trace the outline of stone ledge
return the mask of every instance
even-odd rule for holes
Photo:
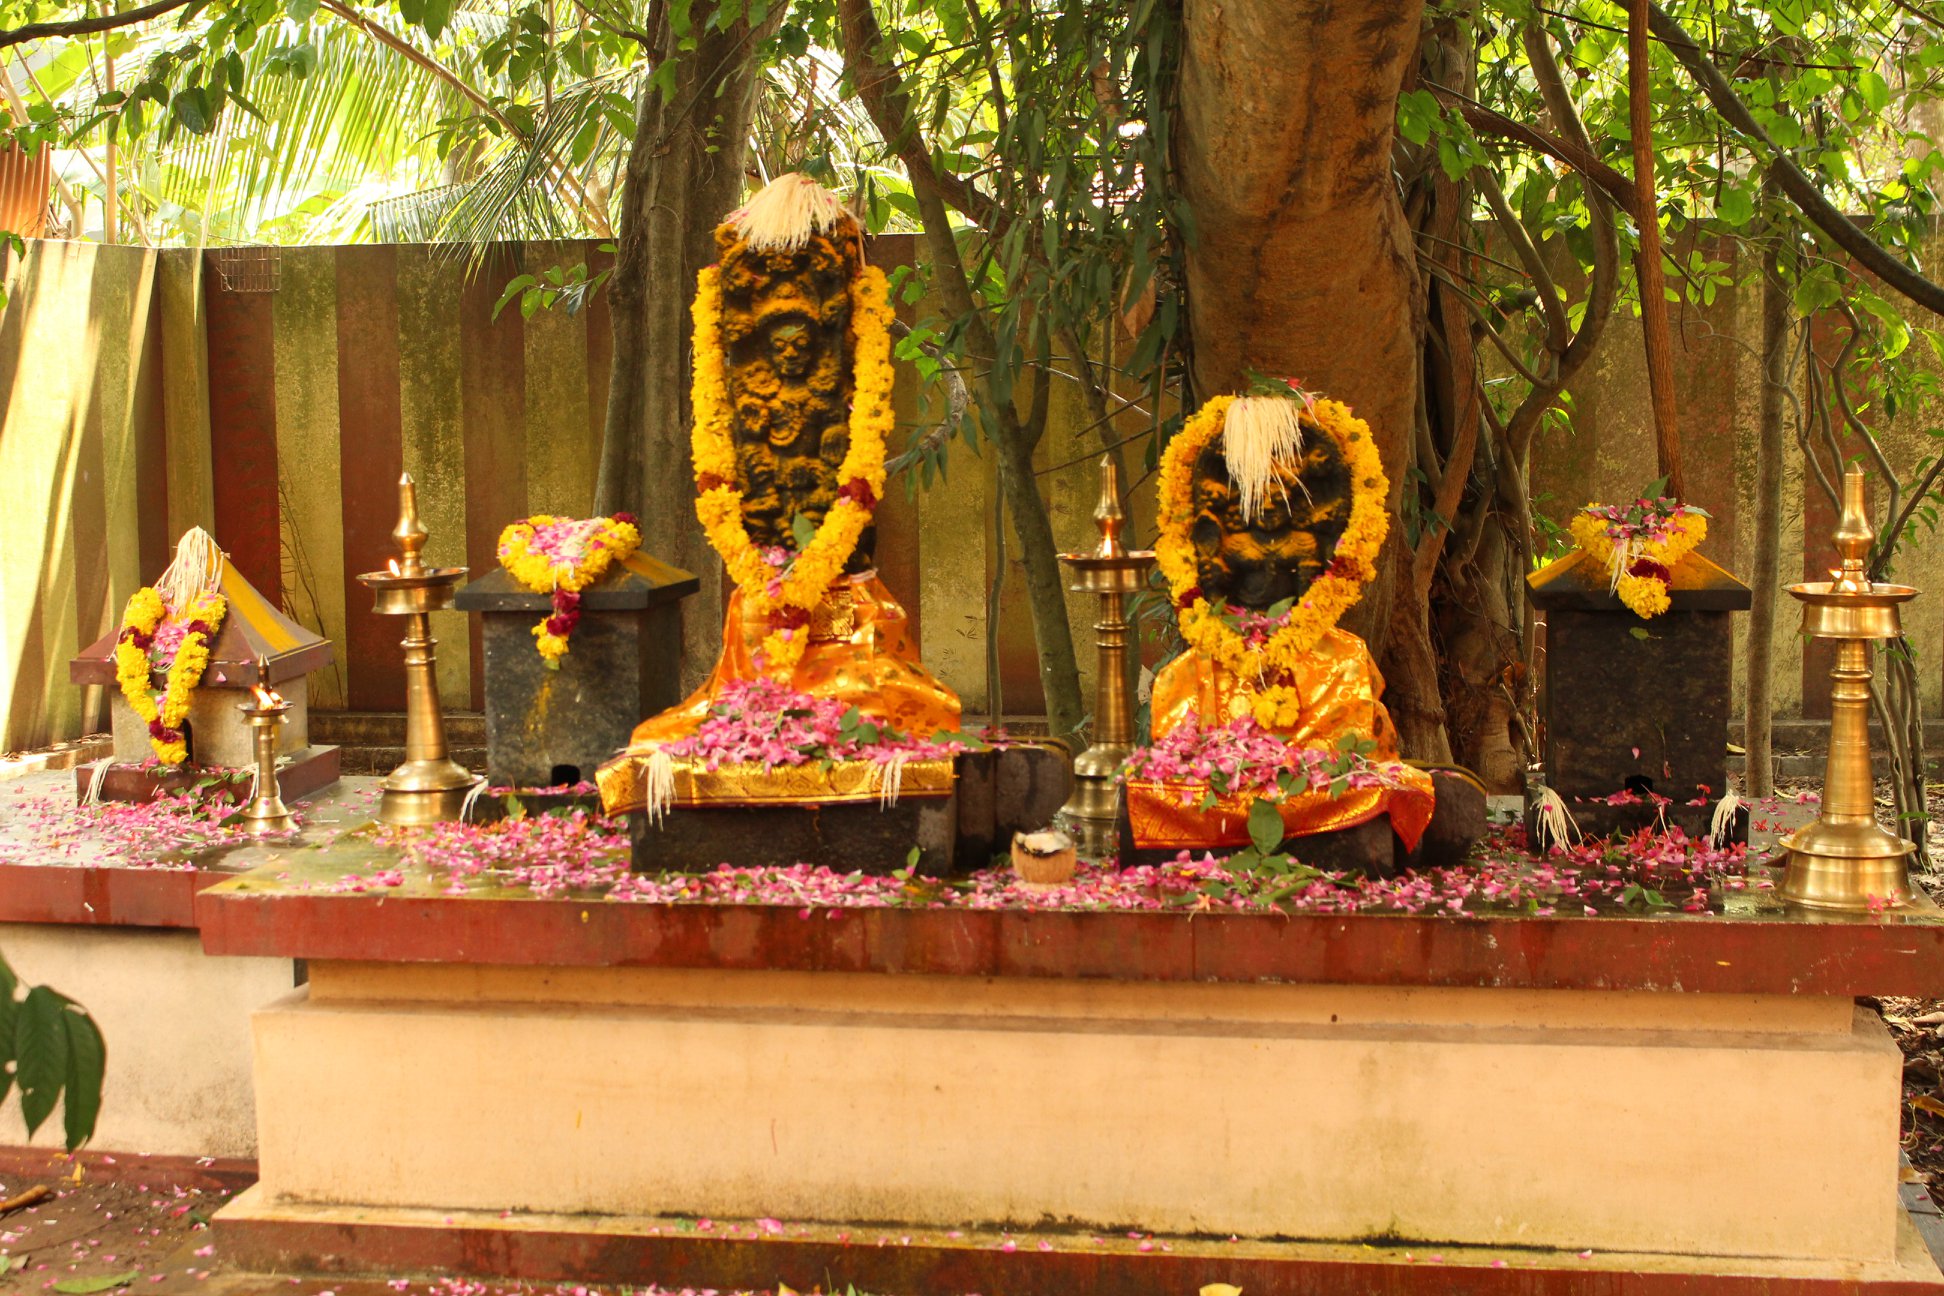
[[[328,960],[572,967],[613,966],[1161,981],[1259,981],[1293,983],[1838,995],[1931,995],[1944,980],[1944,914],[1927,901],[1907,913],[1880,917],[1815,916],[1786,910],[1771,897],[1742,893],[1720,914],[1566,916],[1148,912],[878,907],[803,909],[784,905],[614,903],[597,896],[540,899],[525,893],[447,896],[431,881],[409,873],[403,886],[374,893],[316,891],[345,872],[396,867],[396,857],[343,859],[328,851],[225,882],[198,895],[195,912],[209,953]]]

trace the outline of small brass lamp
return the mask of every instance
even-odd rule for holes
[[[453,607],[456,584],[466,576],[466,567],[426,568],[421,553],[429,536],[419,519],[414,480],[406,473],[399,480],[400,519],[393,533],[401,552],[386,571],[362,573],[356,578],[373,590],[377,613],[407,617],[403,643],[406,680],[406,759],[383,781],[377,819],[393,826],[420,826],[458,819],[468,794],[481,779],[449,758],[437,688],[435,641],[430,631],[430,613]]]
[[[1781,840],[1786,852],[1786,875],[1780,893],[1787,903],[1808,908],[1857,912],[1907,905],[1912,899],[1907,865],[1915,844],[1877,823],[1868,731],[1871,641],[1894,639],[1901,635],[1899,606],[1919,593],[1913,587],[1871,582],[1863,564],[1874,537],[1867,515],[1863,469],[1853,464],[1845,474],[1842,516],[1833,537],[1842,562],[1829,581],[1791,585],[1788,592],[1803,603],[1803,634],[1838,641],[1838,658],[1832,672],[1832,706],[1823,796],[1818,819]]]
[[[264,655],[256,658],[257,681],[253,686],[251,700],[237,705],[252,730],[255,766],[255,792],[241,813],[242,826],[252,834],[265,835],[291,829],[293,821],[281,795],[277,770],[277,750],[279,731],[285,723],[291,706],[279,693],[267,687],[270,666]]]
[[[1074,762],[1074,792],[1058,816],[1076,841],[1080,857],[1096,861],[1114,853],[1121,769],[1132,749],[1132,700],[1125,675],[1129,625],[1125,613],[1125,596],[1141,589],[1156,558],[1152,551],[1128,551],[1120,537],[1124,523],[1118,472],[1110,456],[1100,460],[1100,497],[1093,516],[1102,538],[1092,553],[1059,555],[1074,572],[1073,591],[1099,595],[1101,616],[1094,626],[1097,636],[1096,694],[1093,718],[1094,741]]]

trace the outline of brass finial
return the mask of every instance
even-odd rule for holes
[[[392,534],[399,546],[401,554],[399,575],[416,576],[423,574],[424,568],[421,552],[428,538],[428,534],[419,518],[414,479],[409,473],[402,473],[399,482],[400,518]]]
[[[1117,558],[1125,556],[1126,552],[1121,536],[1124,523],[1124,514],[1120,500],[1119,473],[1112,457],[1104,455],[1100,462],[1100,495],[1093,515],[1102,538],[1093,555],[1100,558]]]
[[[1838,593],[1869,593],[1872,585],[1865,571],[1865,560],[1874,537],[1867,510],[1865,476],[1861,465],[1851,464],[1845,471],[1842,514],[1833,539],[1842,564],[1835,574],[1834,587]]]

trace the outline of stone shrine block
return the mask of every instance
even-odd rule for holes
[[[1541,707],[1543,758],[1548,785],[1561,796],[1582,831],[1595,837],[1630,832],[1664,821],[1694,837],[1708,834],[1716,802],[1726,791],[1732,636],[1729,613],[1750,607],[1750,589],[1710,560],[1692,553],[1673,569],[1669,611],[1645,620],[1626,608],[1611,590],[1605,567],[1577,550],[1527,577],[1533,603],[1545,613],[1545,652]],[[1619,805],[1608,801],[1617,794],[1632,794]],[[1745,841],[1745,816],[1736,830]]]
[[[700,587],[695,576],[638,551],[582,592],[581,617],[557,670],[550,669],[536,648],[533,627],[551,613],[551,595],[532,593],[498,568],[467,584],[455,597],[458,609],[482,614],[489,783],[499,787],[540,788],[591,780],[598,765],[626,745],[636,723],[681,701],[679,601]]]
[[[120,624],[70,660],[70,679],[75,685],[104,687],[109,697],[114,746],[99,793],[110,800],[146,800],[160,791],[183,792],[201,780],[203,770],[252,770],[255,758],[252,729],[238,708],[251,700],[251,688],[259,684],[278,692],[291,706],[278,733],[279,779],[283,796],[294,800],[335,782],[340,771],[337,747],[312,745],[308,736],[308,673],[334,662],[334,644],[281,613],[225,559],[218,588],[226,603],[225,616],[210,647],[210,661],[192,697],[184,728],[189,757],[179,772],[140,767],[152,756],[146,725],[121,696],[114,659]],[[76,769],[77,789],[85,795],[94,780],[98,763]],[[150,684],[159,691],[166,681],[158,673]],[[267,670],[259,674],[258,657],[266,660]]]

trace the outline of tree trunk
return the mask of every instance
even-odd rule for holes
[[[1772,726],[1772,647],[1780,574],[1783,426],[1787,392],[1792,381],[1790,300],[1773,250],[1764,257],[1761,307],[1763,375],[1759,417],[1755,490],[1752,505],[1755,520],[1750,584],[1752,592],[1745,660],[1745,765],[1744,790],[1749,797],[1766,797],[1773,793]]]
[[[1390,476],[1393,511],[1401,495],[1416,406],[1423,313],[1409,232],[1390,168],[1397,96],[1416,56],[1422,0],[1376,0],[1358,5],[1288,4],[1272,0],[1185,0],[1178,122],[1173,143],[1180,189],[1196,233],[1185,255],[1194,401],[1246,388],[1249,371],[1296,379],[1346,403],[1370,425]],[[1409,553],[1395,524],[1379,572],[1353,619],[1385,666],[1394,713],[1406,751],[1416,756],[1446,750],[1435,657],[1423,611],[1391,606],[1409,589]]]
[[[719,646],[723,609],[721,567],[694,514],[689,432],[690,304],[699,270],[715,260],[713,228],[744,196],[744,161],[757,84],[755,49],[762,34],[740,20],[719,31],[706,27],[714,5],[697,4],[692,11],[694,49],[678,50],[679,39],[664,20],[655,25],[656,65],[673,60],[665,96],[653,83],[642,90],[626,172],[615,264],[608,286],[613,338],[611,378],[595,504],[596,512],[635,511],[656,556],[701,576],[701,590],[683,602],[683,679],[692,686],[707,671]]]

